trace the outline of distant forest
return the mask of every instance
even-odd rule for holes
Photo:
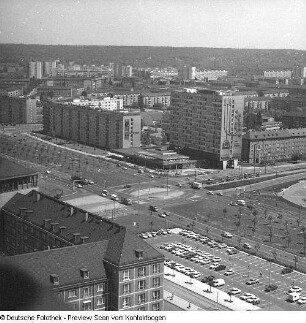
[[[62,62],[67,63],[73,60],[76,64],[97,65],[108,65],[110,62],[131,64],[134,67],[165,67],[170,66],[178,68],[185,65],[195,66],[201,69],[224,69],[229,71],[231,75],[246,73],[249,74],[261,74],[265,70],[278,70],[291,69],[295,66],[306,66],[306,51],[296,50],[278,49],[274,50],[260,49],[204,48],[196,47],[149,47],[127,46],[99,46],[43,45],[5,44],[0,44],[0,63],[18,62],[23,65],[27,65],[30,60],[38,60],[45,61],[58,59]]]

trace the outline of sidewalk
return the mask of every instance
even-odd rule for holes
[[[234,296],[230,296],[225,292],[216,288],[210,286],[195,279],[191,279],[187,276],[174,270],[167,267],[163,267],[165,268],[165,273],[164,277],[170,281],[182,286],[189,290],[213,301],[231,310],[236,311],[246,311],[261,310],[258,306],[248,303]],[[181,305],[174,304],[180,307],[186,305],[185,303],[181,303]],[[176,296],[172,299],[175,300]],[[180,300],[177,301],[180,303]]]
[[[180,308],[185,311],[190,311],[205,310],[201,308],[171,293],[167,291],[164,291],[164,299]]]

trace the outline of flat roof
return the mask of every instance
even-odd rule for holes
[[[38,174],[38,172],[25,168],[25,167],[18,164],[5,158],[0,158],[0,181],[27,176]]]

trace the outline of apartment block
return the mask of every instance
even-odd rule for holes
[[[41,79],[43,75],[42,64],[42,62],[40,61],[33,61],[29,62],[29,78]]]
[[[148,108],[158,107],[165,108],[170,106],[171,98],[171,93],[169,92],[158,92],[154,93],[141,93],[139,99],[139,103],[141,107]]]
[[[41,288],[49,289],[53,293],[72,310],[108,310],[113,311],[132,310],[163,310],[163,292],[164,256],[134,233],[124,227],[36,191],[32,191],[25,195],[17,193],[2,209],[0,215],[1,251],[10,256],[6,257],[6,262],[23,270],[27,275],[35,280]]]
[[[68,104],[77,105],[75,106],[91,107],[100,109],[113,111],[115,110],[119,110],[123,109],[123,100],[121,99],[115,98],[105,97],[101,99],[91,99],[93,100],[85,99],[74,99],[72,103],[66,103]]]
[[[36,102],[36,99],[32,98],[21,98],[4,96],[0,96],[0,122],[5,123],[14,123],[18,124],[29,123],[37,123],[37,118],[38,114]]]
[[[199,80],[208,81],[217,80],[217,79],[226,77],[228,73],[228,71],[224,70],[196,70],[195,73],[195,79]]]
[[[272,71],[264,71],[264,78],[291,78],[292,76],[292,71],[290,70],[278,71],[274,71],[274,70]]]
[[[301,156],[301,155],[306,156],[306,128],[300,128],[298,129],[270,130],[264,131],[251,131],[244,135],[242,141],[242,161],[252,163],[269,163],[273,164],[278,161],[282,161],[291,160],[292,157],[296,155]]]
[[[109,111],[104,109],[93,107],[84,107],[72,105],[57,104],[50,102],[45,102],[43,108],[43,118],[44,132],[50,135],[72,140],[82,143],[106,149],[112,149],[136,147],[140,147],[141,119],[139,111],[133,111],[121,110]]]
[[[139,103],[140,93],[129,92],[127,93],[121,93],[115,92],[113,96],[114,98],[123,100],[123,107],[139,106],[138,105]]]
[[[197,155],[199,159],[205,159],[210,161],[215,164],[222,164],[222,168],[226,168],[228,162],[232,160],[235,168],[241,155],[241,138],[243,122],[244,97],[234,92],[226,92],[203,89],[187,89],[182,91],[176,91],[172,93],[169,121],[169,131],[170,143],[179,149],[183,149],[193,155]]]

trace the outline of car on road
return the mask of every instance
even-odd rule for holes
[[[230,295],[236,295],[241,293],[241,290],[237,288],[233,287],[228,291],[229,296]]]
[[[246,282],[247,285],[251,285],[258,284],[259,283],[259,279],[252,278],[250,279]]]
[[[124,170],[125,170],[129,169],[126,167],[121,168]]]
[[[246,299],[246,302],[250,303],[254,305],[256,305],[260,303],[260,299],[258,297],[254,296],[255,297],[250,297]]]
[[[214,195],[214,192],[210,191],[208,191],[207,194],[210,195]]]
[[[110,197],[113,201],[118,201],[119,199],[118,195],[116,194],[111,194]]]
[[[156,206],[150,205],[149,208],[151,211],[157,212],[158,210],[158,208]]]
[[[291,267],[286,267],[282,269],[281,274],[288,274],[293,272],[293,268]]]
[[[274,284],[269,284],[271,285],[266,285],[264,291],[267,292],[274,291],[278,289],[278,286]]]
[[[211,259],[213,260],[211,261],[217,263],[215,262],[220,262],[223,260],[219,257],[214,257]]]
[[[302,296],[298,299],[297,304],[305,304],[306,302],[306,296]]]
[[[218,248],[222,249],[223,248],[227,248],[227,244],[223,243],[219,243],[218,246]]]
[[[223,193],[221,192],[217,192],[218,197],[219,196],[223,196]]]
[[[76,184],[77,189],[78,188],[81,188],[84,187],[80,184]]]
[[[221,236],[227,238],[232,238],[233,236],[231,233],[227,232],[222,232]]]
[[[94,181],[90,180],[88,180],[88,184],[92,185],[95,184]]]
[[[124,188],[131,188],[131,185],[130,184],[126,184],[125,183]]]
[[[302,290],[302,288],[298,286],[292,286],[289,290],[288,292],[289,294],[294,293],[300,293]]]
[[[102,190],[101,194],[100,195],[104,197],[106,197],[108,195],[108,191],[106,190]]]
[[[243,246],[243,248],[247,249],[251,249],[253,247],[248,243],[244,243]]]
[[[253,294],[249,293],[245,293],[243,294],[239,297],[240,299],[245,301],[250,298],[254,298],[257,297]]]
[[[231,206],[236,206],[239,205],[235,202],[232,201],[228,204]]]
[[[227,248],[226,252],[230,255],[233,255],[238,253],[239,251],[234,247],[231,247]]]
[[[231,269],[227,270],[224,274],[225,276],[229,276],[234,274],[235,273],[233,269]]]
[[[158,215],[159,217],[166,218],[166,214],[164,213],[159,213]]]
[[[216,279],[212,282],[212,286],[215,287],[220,287],[225,285],[225,283],[224,279]]]
[[[82,177],[75,175],[73,176],[71,176],[71,180],[82,180]]]

